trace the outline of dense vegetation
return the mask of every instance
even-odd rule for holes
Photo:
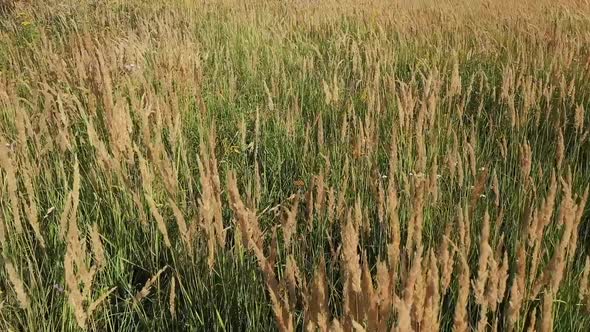
[[[586,331],[590,330],[590,225],[587,205],[590,165],[590,6],[584,1],[433,0],[212,1],[151,0],[0,1],[0,329],[4,331],[153,331],[187,330],[434,331]]]

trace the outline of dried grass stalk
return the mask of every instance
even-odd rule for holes
[[[14,289],[20,308],[24,310],[29,310],[31,303],[29,297],[26,292],[24,283],[17,272],[13,264],[9,260],[5,258],[5,262],[4,262],[6,273],[7,271],[8,278]]]
[[[135,302],[138,303],[140,302],[150,294],[151,289],[154,284],[158,280],[160,276],[168,267],[169,266],[165,266],[161,269],[146,282],[142,288],[134,297]]]

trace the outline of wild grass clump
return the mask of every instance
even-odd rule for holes
[[[0,329],[5,330],[125,331],[129,330],[378,331],[586,331],[590,329],[590,276],[588,204],[590,177],[590,94],[590,6],[581,1],[387,1],[253,2],[217,1],[119,2],[117,1],[25,1],[0,21],[0,200]]]

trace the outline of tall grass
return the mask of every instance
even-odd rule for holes
[[[590,5],[583,1],[382,1],[165,1],[81,1],[16,1],[13,8],[0,14],[0,235],[1,252],[0,329],[8,331],[148,330],[471,331],[587,331],[590,327],[588,187],[590,180],[590,95]]]

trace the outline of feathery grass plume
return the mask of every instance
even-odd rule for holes
[[[180,236],[185,245],[188,249],[190,254],[192,254],[192,240],[191,235],[188,231],[187,225],[183,215],[179,208],[171,198],[169,198],[168,203],[172,210],[176,220]]]
[[[91,247],[93,252],[97,267],[100,268],[105,266],[107,261],[105,257],[104,248],[101,239],[101,235],[98,230],[98,226],[95,222],[93,225],[90,233],[91,237]]]
[[[93,50],[96,56],[98,68],[100,75],[96,75],[94,78],[100,94],[102,98],[103,106],[105,109],[106,117],[107,121],[113,120],[114,103],[113,94],[112,83],[108,65],[105,58],[103,53],[103,49],[95,43],[91,46],[93,46]]]
[[[341,141],[346,142],[349,140],[349,122],[350,122],[349,118],[351,113],[353,113],[353,105],[349,105],[345,116],[343,116],[342,121],[340,125],[339,137]]]
[[[556,156],[556,168],[559,172],[562,168],[563,162],[565,155],[565,144],[564,139],[563,132],[560,128],[557,139]]]
[[[60,217],[60,236],[65,239],[66,237],[68,224],[72,207],[72,192],[69,192],[66,197],[65,199],[65,203],[64,208]]]
[[[580,281],[579,294],[579,300],[587,306],[586,310],[590,310],[590,296],[590,256],[586,256],[584,268]]]
[[[91,318],[93,313],[108,297],[111,294],[116,290],[116,287],[112,287],[112,288],[105,292],[96,299],[96,300],[89,304],[87,311],[87,314],[88,318]]]
[[[12,285],[16,295],[19,307],[24,310],[29,310],[31,303],[29,297],[26,292],[24,283],[20,277],[14,266],[10,260],[5,257],[4,262],[4,266],[8,276],[8,279]]]
[[[385,262],[379,261],[376,267],[377,298],[378,314],[378,321],[376,326],[376,330],[385,330],[388,322],[392,314],[392,302],[391,295],[393,294],[393,290],[387,266]]]
[[[521,225],[521,231],[524,238],[525,236],[528,240],[527,242],[529,247],[535,245],[535,238],[537,234],[537,223],[539,220],[537,217],[538,214],[536,209],[532,206],[526,206],[524,214],[524,220]],[[523,235],[525,234],[528,236]]]
[[[359,237],[357,228],[353,224],[352,218],[349,211],[348,218],[342,230],[342,256],[341,258],[344,266],[345,276],[350,282],[352,289],[355,293],[361,293],[361,268],[359,262],[358,248],[359,242]]]
[[[364,130],[363,126],[358,123],[362,121],[357,118],[356,114],[353,119],[353,123],[354,127],[356,127],[358,132],[353,135],[352,151],[352,155],[355,160],[358,160],[365,156],[365,149],[364,151],[365,143],[365,139]]]
[[[169,301],[169,307],[171,316],[174,321],[176,318],[176,278],[173,276],[171,280],[170,288]]]
[[[36,238],[42,248],[45,248],[45,241],[41,233],[39,224],[38,217],[37,203],[35,199],[35,193],[33,188],[33,184],[31,178],[31,165],[21,166],[22,172],[21,172],[23,180],[29,203],[28,207],[25,211],[30,224]]]
[[[414,331],[411,320],[410,309],[411,305],[409,305],[403,300],[396,297],[394,299],[394,305],[397,311],[397,320],[395,325],[392,331],[399,332],[403,332]]]
[[[71,242],[69,241],[64,259],[64,275],[66,287],[68,291],[68,300],[74,312],[74,315],[77,323],[80,328],[85,329],[86,327],[87,314],[84,310],[84,296],[80,289],[79,277],[76,271],[77,264],[75,262],[75,257],[80,257],[83,253],[79,252],[79,248],[75,248]]]
[[[324,127],[321,113],[318,113],[317,120],[317,145],[321,152],[325,147],[324,142]]]
[[[426,149],[426,145],[424,141],[424,131],[423,127],[424,121],[424,115],[425,107],[423,103],[422,105],[424,106],[419,108],[418,116],[415,122],[415,136],[416,152],[417,152],[415,168],[416,173],[424,174],[426,171],[427,153]]]
[[[497,251],[496,254],[492,254],[489,259],[489,267],[488,278],[487,283],[485,287],[485,294],[484,296],[487,308],[492,312],[495,312],[499,300],[498,292],[499,278],[501,277],[499,273],[501,266],[500,256],[501,252]]]
[[[550,270],[547,271],[550,282],[550,288],[554,290],[558,290],[565,273],[565,266],[567,262],[568,249],[571,239],[576,231],[576,208],[575,203],[571,195],[569,184],[565,194],[565,202],[560,209],[560,213],[563,217],[564,230],[558,247],[554,256],[550,262],[549,265]],[[535,293],[539,293],[536,290]]]
[[[167,229],[166,224],[164,220],[157,207],[156,203],[150,193],[146,193],[145,198],[147,202],[153,217],[156,221],[158,228],[163,237],[164,243],[167,247],[171,247],[171,243],[169,238]]]
[[[213,229],[213,225],[209,222],[205,221],[206,217],[203,216],[203,212],[199,210],[199,218],[202,222],[201,226],[203,229],[206,236],[207,246],[207,264],[211,273],[213,272],[213,268],[215,264],[215,257],[217,249],[216,245],[215,236],[215,230]],[[198,225],[195,223],[195,228]]]
[[[403,291],[403,301],[412,309],[414,305],[417,306],[422,306],[424,303],[413,303],[416,298],[415,294],[417,282],[421,276],[422,272],[422,257],[423,247],[416,248],[413,258],[411,267],[405,279],[405,283]]]
[[[164,240],[164,244],[169,248],[171,247],[171,243],[169,238],[166,224],[163,218],[158,209],[153,197],[152,186],[153,176],[148,166],[147,161],[143,157],[140,152],[138,148],[136,148],[136,152],[139,158],[140,169],[142,180],[143,185],[144,197],[149,207],[151,213],[156,222],[157,227],[161,234]]]
[[[537,271],[540,260],[540,256],[541,238],[535,239],[536,234],[535,231],[537,226],[536,224],[538,220],[537,215],[536,209],[531,216],[529,213],[528,219],[532,222],[530,222],[528,227],[529,237],[529,249],[532,245],[533,251],[530,265],[529,274],[531,277],[529,281],[535,280],[537,276]],[[524,225],[528,224],[525,221]]]
[[[132,199],[135,205],[136,210],[139,215],[139,220],[141,224],[144,228],[148,226],[147,218],[146,214],[144,210],[144,206],[141,200],[140,194],[136,191],[135,190],[130,194],[132,195]]]
[[[221,239],[215,237],[216,231],[216,211],[218,203],[214,192],[214,183],[212,180],[212,176],[207,159],[205,159],[203,163],[201,157],[208,158],[205,146],[201,141],[200,147],[201,151],[201,156],[197,156],[197,162],[199,170],[202,194],[199,200],[200,213],[201,213],[205,230],[206,230],[208,246],[208,262],[211,272],[213,267],[217,246],[217,244]]]
[[[376,329],[378,321],[378,303],[377,295],[373,286],[373,282],[369,268],[369,261],[368,263],[366,252],[363,252],[363,257],[361,266],[362,268],[361,279],[361,283],[363,291],[361,295],[362,297],[363,317],[367,324],[367,329],[370,331],[374,331]]]
[[[338,319],[334,318],[331,323],[330,326],[330,332],[344,332],[343,326],[342,325]]]
[[[55,124],[57,128],[57,134],[55,140],[58,142],[57,147],[59,148],[59,152],[64,154],[72,151],[72,146],[71,142],[73,142],[72,136],[69,130],[70,124],[70,120],[66,113],[64,109],[64,100],[65,96],[57,94],[57,105],[58,111],[61,115],[58,120]]]
[[[234,171],[229,171],[227,175],[228,190],[230,201],[230,206],[235,214],[242,237],[241,239],[247,249],[254,250],[258,243],[261,232],[260,232],[254,212],[247,209],[242,200],[238,189],[236,176]]]
[[[281,292],[279,288],[279,284],[272,266],[269,261],[264,255],[262,248],[262,236],[255,213],[246,208],[242,201],[238,190],[236,177],[234,171],[229,171],[227,176],[228,180],[228,190],[230,197],[231,208],[236,215],[242,235],[242,240],[246,245],[246,247],[253,251],[256,257],[267,287],[271,299],[273,310],[280,331],[293,331],[293,316],[289,309],[289,299],[284,300],[288,295],[281,296]]]
[[[464,254],[460,252],[459,256],[460,268],[459,280],[458,278],[459,289],[457,297],[457,301],[455,305],[454,317],[453,321],[455,331],[462,332],[468,331],[469,323],[467,309],[470,285],[470,275],[469,266],[466,258]]]
[[[520,150],[520,163],[521,177],[527,187],[530,181],[529,179],[532,165],[532,150],[527,140],[524,144],[520,144],[519,148]]]
[[[285,280],[289,296],[290,303],[289,303],[291,311],[294,311],[297,299],[297,293],[298,283],[301,279],[301,273],[298,268],[294,258],[292,254],[289,254],[286,259],[285,270],[285,276],[283,280]]]
[[[149,279],[146,282],[142,288],[134,297],[135,304],[140,302],[150,294],[151,289],[153,286],[157,281],[162,273],[167,270],[168,266],[165,266],[162,268],[154,275]]]
[[[490,225],[489,220],[490,219],[489,214],[486,209],[484,217],[480,238],[477,278],[473,286],[476,303],[483,306],[486,302],[484,295],[485,287],[489,273],[489,263],[490,255],[492,255],[492,250],[489,244]]]
[[[157,135],[158,139],[156,141],[153,145],[150,156],[152,163],[154,171],[158,172],[159,176],[168,194],[174,197],[178,195],[178,179],[177,179],[175,166],[165,150],[164,145],[159,135]]]
[[[372,229],[371,225],[370,220],[367,213],[367,209],[362,207],[361,199],[358,195],[355,201],[354,210],[354,226],[360,231],[364,231],[363,235],[370,234]]]
[[[451,76],[450,84],[448,94],[451,97],[456,96],[461,94],[461,90],[462,86],[461,78],[459,74],[459,63],[458,59],[457,54],[453,54],[453,66]]]
[[[476,328],[478,332],[484,332],[488,330],[488,307],[487,302],[484,302],[480,309],[479,315],[479,319],[477,323],[477,327]]]
[[[577,205],[577,211],[575,212],[574,225],[574,231],[571,236],[568,250],[568,254],[569,260],[565,264],[570,264],[575,258],[575,253],[577,249],[577,242],[579,237],[580,231],[579,231],[582,220],[583,215],[586,208],[586,205],[589,195],[590,186],[586,186],[584,193],[580,199]]]
[[[453,227],[452,223],[448,222],[445,226],[445,231],[441,241],[439,247],[437,255],[440,263],[441,293],[443,296],[449,288],[452,277],[454,262],[455,252],[454,248],[451,244],[451,234]]]
[[[415,190],[412,201],[412,209],[413,213],[411,221],[413,225],[412,230],[413,242],[407,243],[406,250],[413,250],[412,244],[417,248],[422,247],[423,230],[424,214],[424,210],[425,183],[423,178],[419,178],[415,175]],[[408,229],[408,239],[410,236],[409,227]]]
[[[331,224],[335,222],[336,197],[334,188],[330,187],[328,191],[328,192],[327,218],[328,220]]]
[[[18,196],[18,188],[17,184],[16,171],[10,156],[10,152],[6,142],[3,137],[0,136],[0,166],[6,174],[5,180],[7,185],[9,198],[11,206],[11,211],[13,218],[13,224],[17,234],[21,234],[23,231]]]
[[[65,281],[68,291],[68,299],[74,310],[74,315],[79,326],[84,329],[86,326],[86,313],[83,309],[84,298],[80,288],[80,281],[76,272],[76,266],[80,269],[79,274],[85,274],[86,270],[83,260],[84,253],[82,243],[80,242],[76,216],[78,203],[73,201],[80,196],[74,190],[79,191],[79,170],[77,157],[74,164],[74,188],[68,195],[66,199],[66,206],[62,214],[60,231],[67,245],[64,260],[64,267]],[[72,208],[76,205],[76,209]]]
[[[89,119],[86,124],[86,131],[88,135],[88,139],[91,146],[92,146],[97,150],[98,158],[99,168],[106,171],[110,171],[116,174],[120,174],[120,167],[116,159],[111,157],[105,144],[99,137],[96,131],[93,121]]]
[[[501,156],[505,162],[508,157],[508,145],[507,141],[505,137],[502,137],[501,140],[498,145],[500,152]]]
[[[535,237],[537,239],[541,239],[543,235],[544,229],[548,226],[551,221],[556,201],[557,187],[557,182],[555,172],[555,170],[552,170],[551,179],[551,183],[546,197],[543,201],[541,207],[539,215],[539,222],[537,223],[537,227]]]
[[[536,332],[537,330],[537,314],[539,310],[538,311],[538,307],[536,311],[535,309],[530,316],[531,316],[530,321],[528,325],[527,332]]]
[[[354,320],[352,322],[352,327],[353,327],[355,332],[366,332],[366,329],[358,322]]]
[[[426,282],[427,266],[421,266],[420,271],[417,276],[414,288],[412,303],[411,315],[414,325],[418,326],[422,326],[424,315],[426,296]],[[428,258],[427,257],[424,257],[424,261]],[[421,265],[425,265],[425,262],[424,262]]]
[[[492,189],[494,193],[494,200],[495,198],[494,205],[497,207],[501,206],[500,205],[500,187],[496,171],[496,169],[493,170],[492,179]]]
[[[67,231],[67,239],[66,237],[67,248],[66,253],[69,249],[78,270],[78,276],[82,279],[83,289],[90,289],[89,287],[85,287],[91,285],[94,272],[90,269],[88,269],[85,259],[87,246],[86,245],[86,241],[81,240],[77,217],[80,192],[80,176],[78,158],[75,156],[74,165],[73,182],[71,208],[66,229]]]
[[[361,303],[360,294],[354,291],[350,278],[345,277],[343,287],[343,318],[343,326],[346,331],[352,330],[353,326],[353,321],[361,321]],[[340,264],[341,273],[346,276],[346,267],[344,264]]]
[[[311,323],[320,331],[328,331],[328,324],[330,320],[330,314],[328,306],[328,287],[326,279],[326,272],[325,259],[321,255],[321,259],[317,268],[314,274],[312,287],[310,297],[309,295],[310,314]]]
[[[108,119],[107,123],[110,136],[110,141],[114,158],[119,161],[125,161],[130,164],[133,160],[133,156],[132,139],[131,135],[133,131],[131,117],[127,106],[125,105],[127,102],[118,97],[113,107],[114,107],[112,114],[106,116],[111,116],[112,118]]]
[[[439,315],[440,309],[440,277],[435,252],[431,248],[429,255],[429,264],[426,276],[426,284],[425,305],[423,317],[423,321],[420,327],[425,331],[438,331],[440,327]]]
[[[543,296],[543,301],[541,317],[540,326],[537,331],[544,332],[548,332],[553,331],[553,299],[554,291],[550,289],[546,289]]]
[[[512,330],[520,317],[520,312],[523,300],[525,296],[526,288],[525,290],[526,267],[527,264],[526,259],[525,245],[520,242],[517,252],[517,261],[516,259],[517,268],[511,285],[508,305],[506,322],[507,324],[508,330]]]
[[[514,83],[515,79],[514,78],[515,71],[512,67],[511,65],[506,65],[503,69],[500,99],[504,100],[508,99],[512,92],[514,88]]]
[[[545,284],[554,290],[558,290],[565,273],[565,267],[567,260],[567,251],[573,231],[574,232],[576,212],[576,206],[571,194],[571,184],[563,181],[563,191],[564,195],[559,210],[558,224],[563,225],[563,232],[559,243],[549,263],[546,267],[541,277],[535,283],[531,294],[531,298],[535,298]]]
[[[289,299],[283,299],[289,295],[281,296],[281,292],[279,288],[279,284],[274,273],[273,268],[269,262],[264,256],[261,249],[255,243],[253,249],[258,260],[258,264],[262,272],[270,296],[274,314],[280,331],[294,331],[293,320],[293,315],[289,309]]]
[[[459,248],[464,255],[469,255],[471,241],[470,226],[468,215],[466,208],[463,208],[459,206],[457,208],[457,219],[459,239],[460,246]]]
[[[93,247],[97,245],[92,238],[93,251],[95,249],[96,266],[90,266],[87,257],[87,252],[86,239],[81,238],[77,223],[77,209],[79,197],[80,185],[80,176],[77,156],[74,165],[74,171],[73,188],[71,194],[71,208],[67,224],[66,251],[64,259],[64,270],[66,287],[68,291],[68,300],[74,312],[74,316],[79,327],[83,329],[87,328],[87,321],[90,313],[90,309],[94,310],[99,303],[85,309],[85,304],[90,300],[93,281],[98,267],[104,264],[104,257],[100,258],[100,249]],[[90,235],[93,237],[99,237],[98,232],[93,230]]]
[[[297,215],[299,207],[299,195],[295,195],[294,203],[293,202],[290,209],[288,210],[284,206],[283,208],[287,216],[283,218],[282,229],[283,227],[283,233],[285,248],[290,248],[292,239],[297,229]]]

